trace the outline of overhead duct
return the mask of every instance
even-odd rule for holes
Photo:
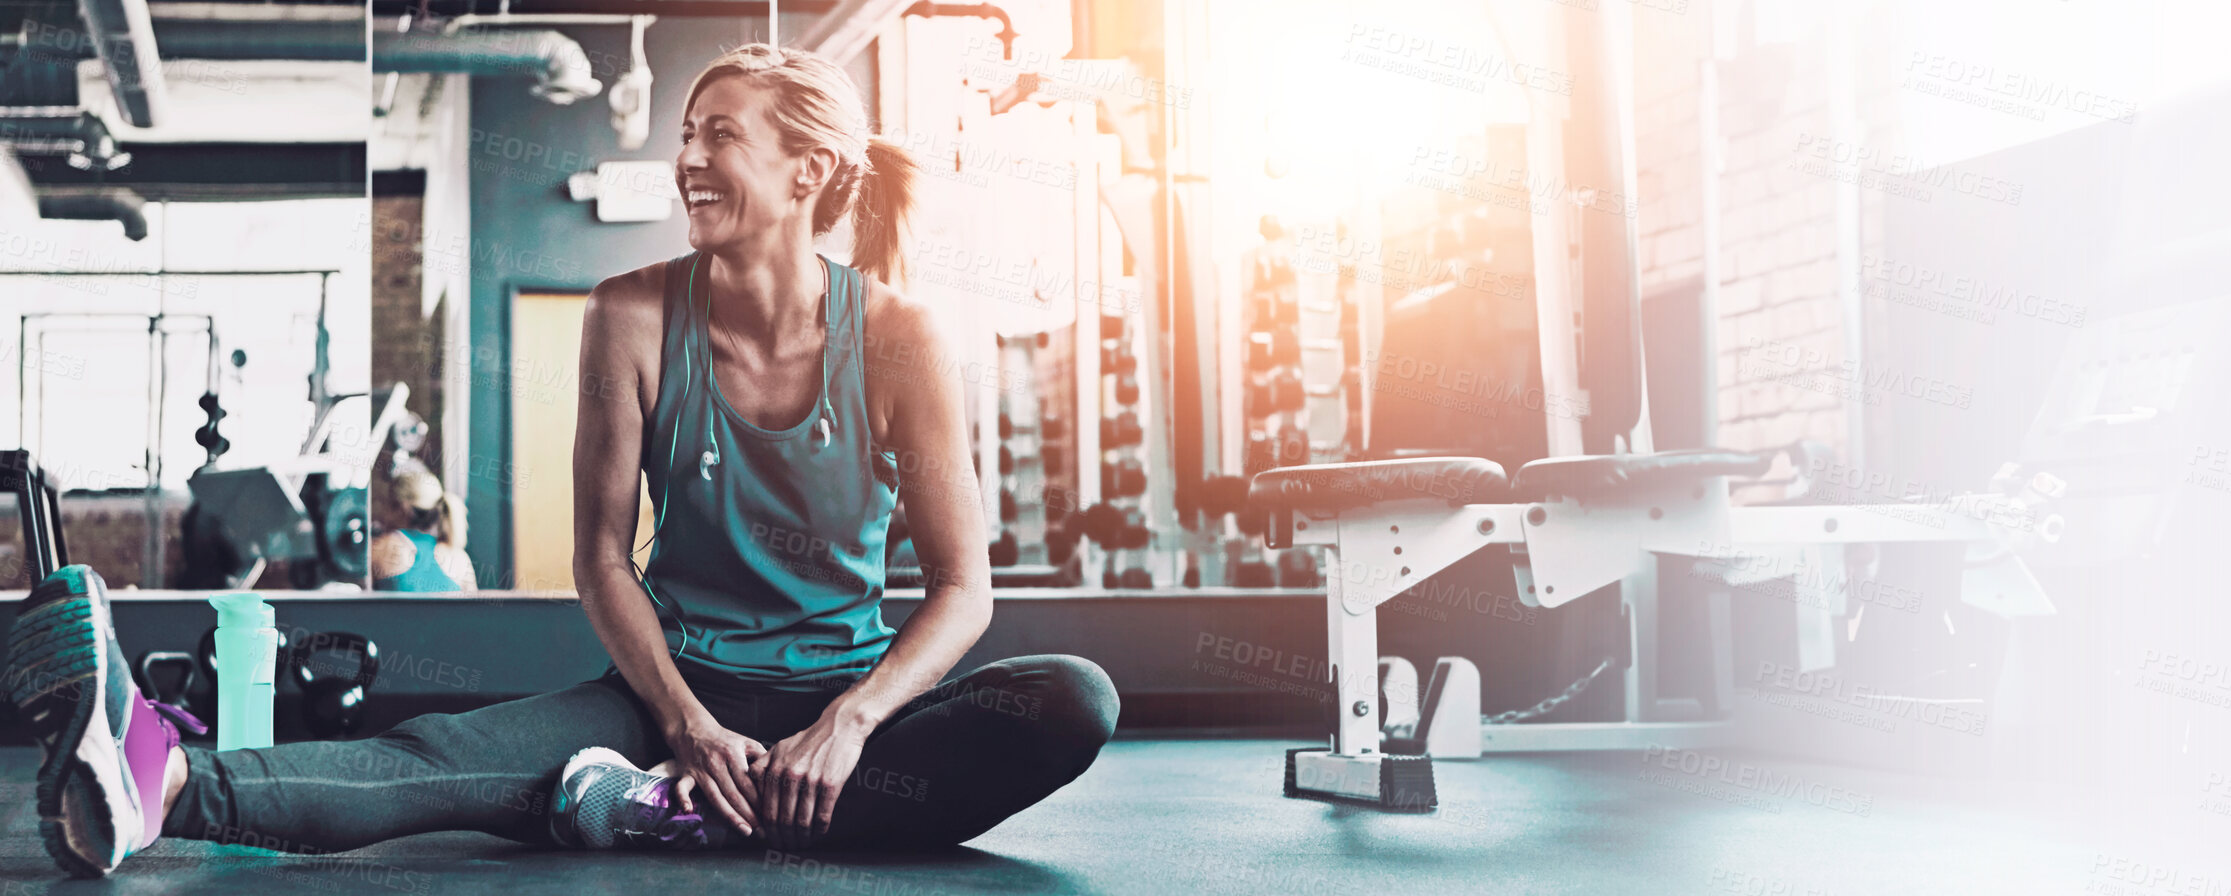
[[[83,192],[51,193],[40,195],[38,201],[40,217],[50,219],[93,220],[117,220],[123,225],[125,236],[132,241],[143,240],[148,234],[148,226],[144,210],[145,200],[134,191],[122,188],[108,187]]]
[[[559,32],[547,30],[466,31],[448,35],[431,32],[398,32],[374,29],[373,70],[380,72],[425,73],[459,73],[479,76],[529,74],[537,79],[533,94],[562,106],[600,93],[603,85],[594,78],[591,62],[579,44]]]
[[[361,14],[352,20],[317,21],[287,20],[248,23],[223,20],[157,20],[155,31],[163,59],[364,61],[366,57],[365,22]]]
[[[109,81],[118,109],[128,122],[137,127],[152,127],[158,122],[164,102],[165,84],[161,70],[149,11],[144,0],[81,0],[80,11],[89,28],[95,49],[108,73]]]

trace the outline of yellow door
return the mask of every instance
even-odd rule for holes
[[[573,515],[571,462],[577,414],[578,355],[587,295],[580,293],[524,293],[519,294],[512,313],[511,450],[512,553],[514,564],[514,589],[531,592],[572,592]],[[639,545],[652,530],[652,505],[645,489],[635,537]],[[647,561],[648,547],[635,552],[638,564]]]

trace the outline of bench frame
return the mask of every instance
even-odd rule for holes
[[[1730,706],[1734,694],[1728,599],[1734,587],[1787,575],[1800,564],[1840,571],[1844,546],[1862,543],[1964,543],[1972,559],[1962,578],[1962,600],[2005,616],[2046,615],[2054,610],[2010,543],[2035,529],[2029,506],[2000,495],[1975,495],[1938,505],[1735,506],[1730,500],[1728,475],[1711,475],[1688,481],[1637,482],[1630,490],[1580,499],[1558,496],[1522,503],[1462,504],[1411,495],[1296,509],[1270,498],[1267,547],[1318,546],[1325,552],[1328,646],[1338,713],[1329,751],[1299,755],[1303,791],[1313,779],[1321,793],[1295,793],[1296,757],[1288,757],[1289,795],[1366,800],[1390,767],[1381,746],[1376,613],[1378,606],[1483,547],[1501,544],[1513,551],[1517,590],[1526,605],[1553,608],[1617,583],[1629,622],[1623,717],[1615,722],[1483,725],[1483,752],[1700,747],[1727,741],[1727,727],[1694,698],[1666,699],[1657,694],[1659,558],[1690,557],[1705,571],[1717,706]],[[1838,591],[1803,623],[1819,631],[1849,609],[1850,594]],[[1809,668],[1832,663],[1833,637],[1816,637],[1801,657]]]

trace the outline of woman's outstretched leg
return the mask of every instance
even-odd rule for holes
[[[267,748],[218,752],[187,747],[188,779],[163,824],[164,835],[295,852],[328,852],[351,849],[397,837],[439,830],[475,830],[529,843],[550,843],[551,796],[561,768],[574,753],[594,745],[611,748],[641,766],[665,759],[666,748],[646,710],[619,677],[610,676],[552,693],[506,702],[459,714],[431,714],[410,719],[377,736],[359,740],[290,743]]]

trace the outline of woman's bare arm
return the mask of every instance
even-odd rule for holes
[[[958,365],[950,364],[956,344],[940,330],[928,309],[885,292],[890,300],[868,321],[880,350],[866,364],[874,404],[888,408],[886,445],[902,454],[901,469],[917,471],[901,477],[899,491],[927,580],[924,602],[904,623],[878,665],[826,707],[815,724],[776,745],[753,767],[761,797],[758,809],[770,842],[782,849],[802,844],[827,831],[843,784],[852,773],[867,735],[906,703],[938,683],[985,631],[992,612],[984,511],[977,477],[971,462]]]
[[[912,351],[877,351],[870,376],[891,397],[886,446],[902,455],[901,469],[917,471],[901,477],[899,489],[925,580],[925,601],[905,622],[879,665],[832,704],[828,712],[850,716],[872,729],[909,701],[939,682],[986,630],[993,610],[982,492],[974,466],[956,355],[958,347],[926,306],[896,297],[881,321],[878,346],[911,343]]]
[[[750,831],[752,787],[746,770],[763,749],[755,742],[722,729],[680,678],[649,595],[635,576],[630,561],[639,510],[640,465],[646,409],[655,407],[656,367],[662,334],[661,285],[654,276],[663,265],[606,280],[590,294],[584,316],[576,440],[573,460],[575,533],[574,578],[584,611],[622,676],[649,708],[674,754],[732,825]]]

